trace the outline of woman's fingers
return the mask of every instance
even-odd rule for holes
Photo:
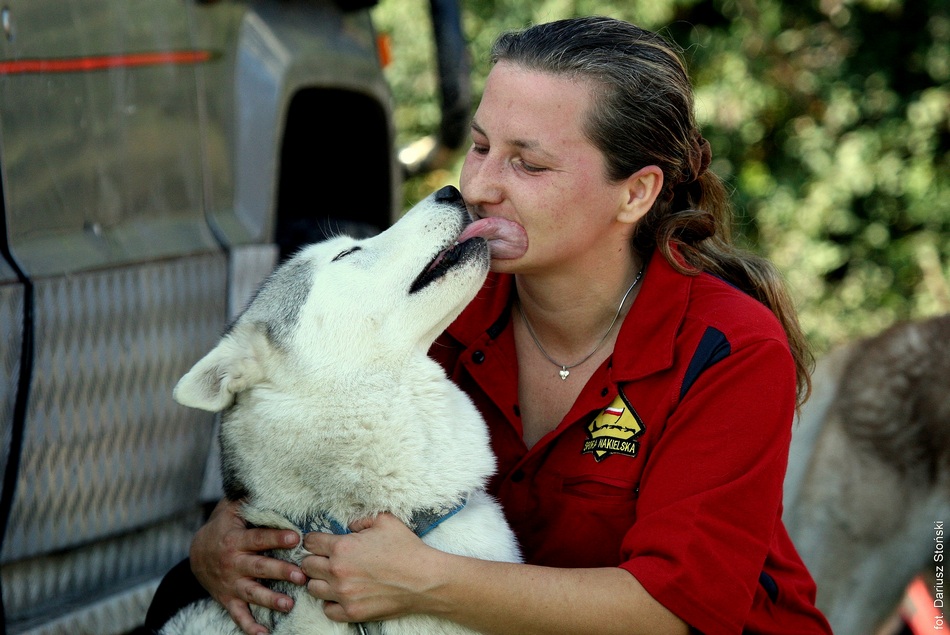
[[[247,529],[242,527],[240,548],[244,551],[259,552],[275,549],[293,548],[299,541],[299,535],[291,530],[260,528]]]
[[[267,629],[256,622],[251,612],[247,603],[243,602],[235,597],[224,605],[232,619],[246,635],[266,635],[270,632]]]
[[[306,587],[311,596],[326,601],[324,612],[331,621],[354,622],[386,620],[413,612],[418,594],[419,582],[431,568],[422,561],[430,549],[397,518],[389,514],[380,514],[374,517],[354,522],[350,527],[352,533],[341,535],[311,533],[304,536],[304,547],[310,554],[301,561],[301,569],[310,579]]]
[[[239,514],[240,503],[224,501],[218,505],[207,522],[197,533],[192,543],[191,552],[192,569],[200,583],[208,590],[212,597],[225,606],[232,618],[246,635],[256,635],[269,632],[254,620],[249,604],[286,612],[293,608],[293,600],[284,594],[273,591],[261,584],[259,580],[285,580],[301,586],[308,580],[300,568],[288,562],[263,555],[262,552],[295,547],[301,538],[295,531],[257,528],[248,529]]]
[[[304,585],[307,579],[303,572],[295,565],[286,561],[254,553],[244,553],[237,554],[235,562],[235,569],[241,576],[247,578],[289,581],[298,585]]]

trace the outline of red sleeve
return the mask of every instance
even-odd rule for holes
[[[780,514],[783,481],[786,468],[794,407],[796,377],[790,353],[783,341],[759,340],[732,352],[702,373],[675,407],[643,470],[636,522],[623,541],[624,568],[631,572],[653,597],[694,628],[708,635],[741,633],[749,613]]]

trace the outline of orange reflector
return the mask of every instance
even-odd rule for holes
[[[391,36],[387,33],[379,33],[377,36],[377,49],[380,63],[382,68],[387,68],[392,61],[392,47]]]
[[[943,598],[935,599],[923,578],[919,575],[909,585],[899,611],[901,616],[914,635],[920,635],[946,629],[946,625],[943,613]]]

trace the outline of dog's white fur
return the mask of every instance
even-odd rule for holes
[[[415,510],[453,506],[467,497],[466,506],[422,538],[427,544],[447,552],[498,561],[520,561],[518,547],[497,503],[482,490],[495,467],[484,422],[469,399],[426,354],[432,342],[472,299],[487,275],[489,259],[485,240],[474,238],[459,261],[425,287],[410,293],[414,281],[442,251],[452,247],[469,218],[459,200],[447,202],[432,195],[386,232],[363,241],[341,236],[306,248],[274,272],[220,343],[188,372],[177,385],[174,398],[186,406],[224,412],[221,436],[225,490],[230,498],[246,497],[243,516],[252,525],[295,529],[308,518],[324,512],[345,526],[357,519],[387,510],[408,523]],[[356,633],[355,626],[329,622],[320,603],[294,584],[277,584],[278,589],[295,597],[295,607],[288,617],[254,606],[255,618],[277,635]],[[241,633],[221,606],[208,599],[185,608],[164,627],[163,635]],[[426,616],[410,616],[366,627],[386,635],[459,634],[472,631]],[[300,548],[277,555],[298,563],[306,553]]]

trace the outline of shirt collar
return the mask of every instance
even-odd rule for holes
[[[612,358],[612,373],[615,381],[630,381],[672,367],[675,338],[685,317],[693,277],[678,272],[669,264],[659,251],[655,250],[649,261],[636,301],[622,324]],[[484,335],[494,338],[509,321],[514,282],[511,274],[490,273],[482,288],[473,300],[446,331],[466,348]]]
[[[681,273],[674,269],[658,250],[654,250],[646,270],[640,291],[619,332],[612,361],[612,370],[615,381],[631,381],[671,367],[673,363],[675,340],[686,314],[693,277]]]
[[[513,298],[514,277],[509,274],[500,274],[491,272],[475,297],[452,324],[447,329],[448,334],[466,347],[470,346],[485,333],[489,333],[489,337],[495,337],[510,319],[510,304]]]

